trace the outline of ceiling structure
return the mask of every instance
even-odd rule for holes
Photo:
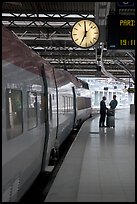
[[[104,72],[102,71],[100,76],[102,77],[111,76],[115,78],[133,78],[134,81],[135,73],[135,50],[107,50],[107,40],[106,36],[107,24],[107,15],[114,15],[116,10],[115,2],[2,2],[2,24],[16,33],[19,38],[47,61],[52,64],[55,68],[68,70],[71,73],[76,76],[97,77],[97,66],[98,50],[101,50],[101,59],[103,64]],[[74,43],[71,38],[71,30],[74,23],[84,18],[90,19],[94,21],[99,25],[101,32],[100,40],[96,45],[90,48],[84,49],[77,47]],[[123,9],[120,11],[122,15],[135,15],[135,9]]]

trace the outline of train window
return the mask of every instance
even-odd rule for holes
[[[71,98],[70,96],[69,103],[70,106],[69,107],[71,112]]]
[[[27,102],[28,117],[28,129],[31,129],[37,126],[37,94],[34,92],[27,92],[27,96],[28,104]]]
[[[68,113],[68,97],[66,95],[66,104],[67,110],[66,110]]]
[[[63,102],[64,112],[65,114],[65,96],[63,96]]]
[[[73,98],[71,96],[71,111],[73,108]]]
[[[69,111],[70,113],[71,105],[71,100],[70,102],[71,98],[69,96]]]
[[[70,110],[70,97],[68,97],[68,113]]]
[[[66,112],[70,112],[73,108],[73,98],[72,97],[64,96],[63,97],[63,108],[64,114]]]
[[[78,110],[81,110],[86,108],[90,108],[91,106],[91,99],[90,98],[78,97],[77,100],[77,104]]]
[[[78,97],[77,100],[77,106],[78,110],[79,110],[83,109],[84,106],[83,101],[83,97]]]
[[[41,108],[40,113],[41,123],[44,123],[46,118],[45,117],[45,110],[46,102],[44,94],[41,94]]]
[[[6,126],[7,138],[10,139],[14,138],[15,137],[20,135],[23,131],[23,117],[22,100],[22,92],[19,90],[6,89],[6,121]]]
[[[50,115],[49,113],[50,117],[50,121],[52,121],[52,98],[50,93],[49,96],[49,107]]]
[[[90,108],[91,106],[91,98],[85,98],[86,108]]]
[[[72,97],[64,96],[63,97],[63,102],[64,106],[63,104],[64,110],[64,112],[70,112],[73,108],[73,98]]]
[[[41,124],[45,122],[45,97],[43,93],[41,93],[41,97],[40,108],[40,118]]]

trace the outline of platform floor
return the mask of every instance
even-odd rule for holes
[[[82,126],[75,140],[65,158],[62,165],[44,202],[135,202],[135,114],[131,114],[129,109],[118,110],[117,108],[115,115],[115,128],[98,128],[99,121],[99,117],[87,120]]]

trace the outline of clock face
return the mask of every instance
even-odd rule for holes
[[[100,32],[99,33],[99,28],[96,24],[96,23],[90,20],[84,19],[86,20],[81,20],[75,23],[72,29],[71,35],[73,40],[77,46],[78,45],[80,47],[84,48],[88,48],[96,44],[99,38]]]

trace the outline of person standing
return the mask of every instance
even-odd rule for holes
[[[111,100],[110,104],[109,102],[110,108],[107,114],[107,126],[110,127],[115,127],[115,109],[118,103],[116,99],[116,95],[113,95],[113,100]]]
[[[105,123],[104,125],[106,116],[106,111],[108,108],[106,106],[106,102],[105,104],[106,98],[107,97],[103,96],[101,101],[100,104],[100,116],[99,123],[99,127],[105,127]]]
[[[113,100],[111,100],[111,102],[109,104],[111,109],[115,110],[116,107],[118,103],[116,99],[116,95],[113,95]]]

